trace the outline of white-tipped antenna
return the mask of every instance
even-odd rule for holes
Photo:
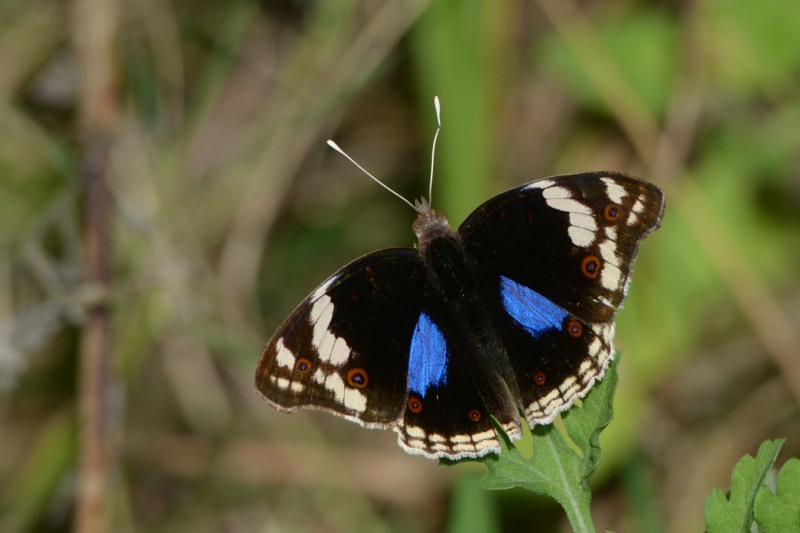
[[[377,183],[412,207],[416,211],[418,210],[411,202],[367,171],[345,152],[332,140],[328,140],[327,144],[346,158],[358,168]]]
[[[434,169],[435,152],[437,140],[441,129],[440,104],[438,96],[434,96],[434,103],[438,127],[437,128],[432,145],[431,164],[429,183],[429,192],[428,201],[429,205],[432,205],[432,188]]]
[[[416,211],[420,211],[420,209],[404,197],[367,171],[351,157],[332,140],[328,140],[327,144],[349,160],[353,164],[370,178],[410,206]],[[429,192],[427,205],[431,204],[434,167],[435,151],[437,141],[441,128],[440,104],[438,96],[434,96],[434,104],[438,126],[432,144],[431,165],[429,183]]]

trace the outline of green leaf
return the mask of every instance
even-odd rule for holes
[[[779,451],[785,439],[766,440],[760,447],[755,459],[747,454],[738,462],[733,471],[730,492],[728,498],[720,489],[714,489],[707,498],[705,504],[705,516],[708,533],[732,533],[736,532],[750,533],[753,518],[756,496],[776,458]]]
[[[612,416],[612,400],[617,380],[616,362],[612,362],[606,372],[606,377],[589,392],[581,406],[574,406],[563,417],[565,427],[574,447],[554,425],[537,426],[532,430],[534,455],[529,459],[523,457],[498,427],[503,449],[500,455],[488,457],[482,461],[490,471],[482,481],[482,486],[487,489],[497,490],[519,487],[554,498],[564,509],[575,532],[589,532],[594,531],[590,513],[591,494],[587,483],[599,459],[599,433],[607,426]]]
[[[756,496],[754,517],[759,526],[764,533],[778,533],[792,531],[800,531],[800,459],[793,458],[786,462],[778,474],[775,492],[770,491],[768,487],[763,487]]]
[[[580,471],[581,478],[585,486],[588,487],[588,480],[595,470],[600,458],[599,436],[603,429],[609,424],[613,417],[613,399],[616,388],[618,377],[616,370],[616,365],[612,362],[602,382],[602,386],[598,384],[585,398],[580,408],[573,408],[565,412],[562,416],[568,435],[583,453]]]
[[[501,439],[504,443],[502,453],[484,461],[491,472],[482,479],[482,486],[487,489],[498,490],[519,487],[553,498],[564,508],[575,531],[584,532],[594,532],[589,511],[591,495],[587,488],[583,485],[580,474],[581,459],[558,430],[551,424],[544,426],[537,426],[533,431],[535,453],[531,459],[524,458],[505,436]]]

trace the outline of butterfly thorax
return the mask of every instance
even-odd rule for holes
[[[444,236],[451,236],[458,239],[456,231],[450,226],[448,220],[442,213],[432,209],[425,199],[416,202],[416,207],[418,212],[418,216],[413,225],[413,230],[418,239],[419,246],[421,250],[431,241]]]
[[[467,263],[462,241],[460,236],[449,224],[445,216],[441,213],[432,209],[426,201],[417,202],[419,214],[412,227],[418,239],[418,250],[428,266],[428,271],[434,275],[434,282],[448,300],[456,304],[471,281],[470,267]]]
[[[414,224],[414,230],[419,242],[418,250],[427,266],[429,290],[433,290],[444,298],[453,319],[451,326],[459,329],[459,338],[468,341],[475,353],[485,353],[494,348],[496,335],[485,307],[481,302],[472,258],[465,252],[463,240],[458,232],[451,227],[443,214],[430,208],[426,203],[422,203],[419,215]]]

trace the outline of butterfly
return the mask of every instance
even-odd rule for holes
[[[665,193],[652,184],[618,172],[597,172],[551,177],[513,188],[482,203],[456,230],[425,199],[412,204],[418,214],[412,228],[418,240],[417,248],[390,248],[367,254],[337,271],[305,299],[280,326],[265,347],[256,370],[255,387],[267,402],[282,412],[306,408],[330,412],[368,428],[394,429],[403,450],[435,459],[460,460],[500,452],[500,443],[492,422],[492,416],[511,439],[521,438],[522,418],[530,427],[548,423],[587,393],[602,376],[613,355],[614,317],[627,295],[633,264],[642,238],[659,227],[665,205]]]

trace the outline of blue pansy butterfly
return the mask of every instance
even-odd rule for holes
[[[256,371],[256,389],[273,406],[284,411],[306,408],[328,411],[369,428],[393,428],[400,444],[408,453],[453,460],[482,457],[501,448],[490,418],[494,417],[511,438],[520,437],[522,417],[530,426],[549,423],[600,379],[613,355],[614,316],[626,297],[636,253],[642,238],[659,227],[665,204],[663,191],[649,183],[617,172],[596,172],[547,178],[508,190],[481,204],[456,230],[423,199],[414,205],[418,215],[413,227],[418,247],[379,250],[355,260],[331,276],[296,308],[266,345]]]

